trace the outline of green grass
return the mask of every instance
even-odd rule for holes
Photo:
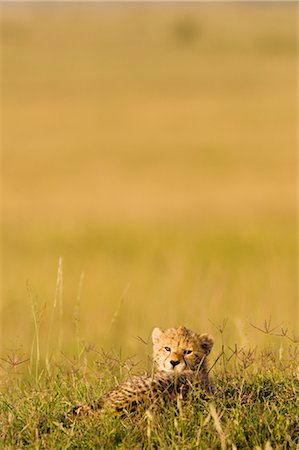
[[[298,414],[299,402],[299,381],[296,372],[298,366],[295,343],[286,336],[279,338],[288,353],[276,354],[274,350],[251,351],[223,346],[223,352],[217,359],[214,354],[211,359],[213,377],[218,387],[214,396],[207,396],[195,390],[190,393],[188,399],[162,407],[157,406],[148,410],[140,409],[139,413],[120,417],[107,412],[86,416],[67,424],[62,419],[65,413],[77,404],[91,404],[116,383],[125,379],[134,370],[134,361],[122,360],[115,354],[104,353],[95,348],[82,350],[79,358],[61,357],[44,368],[40,367],[36,378],[31,362],[19,360],[16,354],[1,363],[6,372],[6,376],[2,375],[1,399],[0,408],[1,428],[0,432],[1,448],[65,448],[133,449],[142,448],[205,449],[209,448],[268,449],[297,449],[299,444]]]

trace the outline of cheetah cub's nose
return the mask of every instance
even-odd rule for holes
[[[177,361],[171,360],[170,363],[173,367],[173,368],[180,363],[180,362],[176,360]]]

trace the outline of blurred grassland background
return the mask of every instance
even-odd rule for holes
[[[42,350],[49,345],[53,351],[72,351],[78,338],[108,348],[144,354],[144,349],[136,337],[147,339],[153,326],[174,326],[182,323],[192,328],[217,334],[212,322],[218,324],[228,317],[228,339],[241,345],[259,341],[249,322],[259,325],[269,319],[294,331],[296,327],[296,99],[296,5],[291,3],[217,4],[89,4],[1,3],[2,51],[2,178],[3,193],[2,224],[2,298],[1,302],[2,353],[11,348],[31,349],[34,331],[31,304],[35,302]],[[57,283],[58,261],[62,259]]]

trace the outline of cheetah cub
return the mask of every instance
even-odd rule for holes
[[[207,393],[213,393],[215,389],[214,385],[208,375],[207,358],[213,346],[214,342],[212,336],[205,334],[198,334],[182,326],[178,328],[171,328],[164,330],[155,327],[152,333],[153,349],[154,372],[152,376],[135,376],[131,378],[106,395],[103,400],[106,405],[119,412],[124,410],[131,411],[136,410],[138,404],[151,404],[158,400],[162,400],[175,399],[179,394],[181,398],[185,398],[190,388],[195,387],[203,388]]]
[[[120,413],[136,411],[139,406],[147,406],[159,401],[175,400],[178,396],[184,399],[191,388],[203,389],[209,393],[213,393],[215,388],[208,375],[207,358],[214,344],[212,336],[205,334],[198,334],[182,326],[178,328],[171,328],[164,330],[155,327],[152,333],[154,370],[152,376],[133,376],[113,390],[109,392],[93,407],[77,407],[72,411],[77,415],[86,413],[87,409],[92,410],[107,408]]]

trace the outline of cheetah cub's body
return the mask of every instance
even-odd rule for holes
[[[161,400],[164,401],[176,399],[178,395],[182,398],[186,397],[189,389],[197,387],[204,390],[209,393],[214,393],[214,385],[209,379],[207,367],[207,358],[213,346],[214,342],[212,336],[205,334],[198,334],[182,326],[178,328],[170,328],[163,331],[159,328],[155,328],[152,333],[154,370],[152,376],[133,376],[113,390],[107,393],[93,408],[87,407],[77,407],[72,411],[77,415],[90,411],[106,408],[111,409],[117,412],[131,412],[136,410],[140,405],[150,405]]]

